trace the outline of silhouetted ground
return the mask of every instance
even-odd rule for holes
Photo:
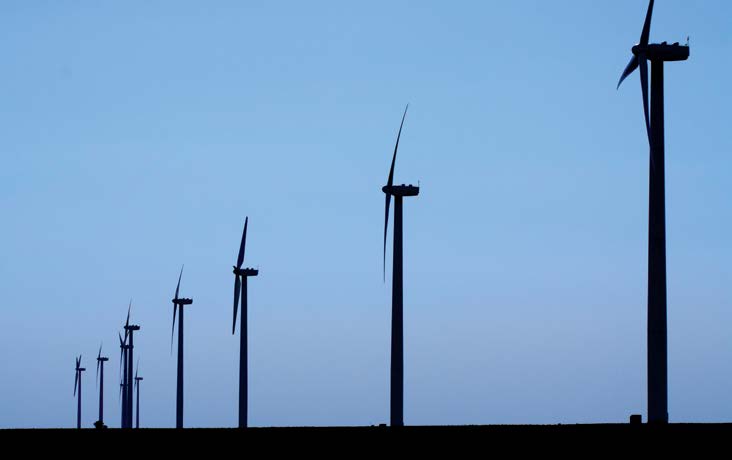
[[[252,428],[242,431],[235,429],[146,429],[125,431],[117,429],[101,431],[92,429],[30,430],[0,430],[0,440],[5,448],[32,446],[35,455],[46,449],[50,454],[57,449],[70,447],[91,454],[95,446],[105,449],[111,446],[136,446],[151,451],[209,454],[218,457],[233,451],[245,456],[246,449],[255,449],[263,454],[279,455],[288,453],[330,455],[346,458],[367,456],[376,458],[389,457],[392,450],[384,451],[387,446],[413,454],[470,457],[500,457],[531,454],[569,454],[595,458],[608,454],[630,456],[657,451],[688,452],[698,456],[706,453],[717,456],[727,451],[732,440],[732,424],[676,424],[661,426],[619,424],[615,425],[488,426],[408,427],[393,429],[387,427],[297,428]]]

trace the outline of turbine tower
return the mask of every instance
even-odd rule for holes
[[[108,357],[104,357],[101,355],[102,347],[100,344],[97,360],[97,368],[96,372],[97,384],[99,388],[99,421],[103,426],[104,419],[104,415],[103,411],[104,405],[103,403],[104,399],[104,363],[110,359]]]
[[[77,411],[77,429],[81,429],[81,418],[82,396],[82,388],[81,373],[87,369],[81,367],[81,355],[76,359],[74,392],[74,396],[77,396],[77,386],[78,388]]]
[[[385,277],[387,235],[391,196],[395,197],[393,241],[392,325],[391,343],[390,426],[395,427],[404,426],[403,413],[403,212],[403,197],[413,197],[419,195],[419,188],[411,185],[393,185],[395,163],[401,132],[408,108],[408,104],[405,109],[399,130],[394,151],[387,183],[382,189],[386,196],[385,203],[384,250],[384,280]]]
[[[183,360],[184,353],[183,343],[184,321],[184,306],[193,304],[193,300],[189,298],[179,298],[179,291],[183,268],[182,266],[179,276],[177,287],[175,292],[175,296],[172,300],[174,307],[173,321],[171,333],[171,350],[172,352],[173,334],[175,327],[176,312],[179,307],[180,315],[178,331],[178,345],[177,368],[177,382],[176,405],[176,428],[180,429],[183,428]]]
[[[258,270],[251,268],[241,268],[244,261],[246,242],[246,238],[248,223],[248,217],[246,217],[237,261],[237,265],[232,268],[235,275],[234,298],[233,317],[232,334],[235,334],[238,304],[241,299],[240,353],[239,384],[239,389],[238,428],[246,428],[248,425],[248,331],[247,318],[248,312],[247,289],[247,283],[248,277],[254,277],[258,275]]]
[[[140,325],[131,325],[129,322],[129,318],[131,306],[131,300],[130,302],[128,310],[127,320],[124,327],[125,331],[125,336],[128,340],[127,345],[127,363],[126,384],[126,408],[125,413],[126,415],[125,428],[132,428],[133,406],[133,378],[132,374],[134,347],[134,332],[140,330]]]
[[[689,47],[674,43],[649,44],[650,31],[654,0],[650,0],[639,43],[632,48],[633,57],[623,73],[618,84],[618,88],[627,76],[640,68],[640,76],[645,122],[650,148],[649,203],[648,283],[647,326],[647,363],[648,419],[649,423],[668,423],[667,322],[666,240],[665,223],[665,162],[664,117],[664,62],[688,60],[690,53]],[[648,87],[648,61],[651,61],[651,97],[649,114]]]
[[[139,358],[136,367],[134,381],[135,379],[136,397],[136,409],[135,413],[136,417],[136,429],[139,429],[140,425],[139,423],[140,415],[140,395],[139,382],[143,380],[143,377],[138,377],[139,363]]]

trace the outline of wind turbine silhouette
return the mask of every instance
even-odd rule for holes
[[[633,57],[621,76],[618,84],[618,88],[626,78],[639,68],[645,121],[650,148],[649,201],[648,283],[647,362],[648,419],[649,423],[668,423],[667,327],[666,235],[665,226],[665,159],[664,120],[664,61],[683,61],[689,59],[690,47],[674,43],[649,44],[651,22],[654,5],[654,0],[650,0],[639,44],[632,47]],[[651,109],[649,115],[648,86],[648,61],[651,61]]]
[[[139,358],[136,367],[134,381],[135,379],[136,397],[136,429],[139,429],[140,409],[140,395],[139,382],[143,380],[143,377],[138,377],[139,363]]]
[[[258,270],[250,268],[242,268],[245,256],[246,238],[248,223],[248,216],[246,218],[236,265],[232,268],[235,275],[234,298],[233,317],[232,334],[235,334],[235,330],[237,317],[237,310],[240,299],[241,301],[240,351],[239,386],[239,407],[238,411],[239,421],[239,428],[246,428],[248,425],[248,330],[247,317],[248,313],[247,286],[248,277],[254,277],[258,275]]]
[[[171,333],[171,351],[172,353],[173,335],[175,328],[176,310],[180,307],[180,315],[178,331],[178,345],[177,368],[177,383],[176,406],[176,428],[183,428],[183,360],[184,352],[183,343],[184,321],[184,306],[193,304],[193,300],[189,298],[179,298],[179,289],[184,266],[182,266],[179,276],[174,298],[172,300],[174,307],[173,321]]]
[[[125,338],[127,342],[127,362],[126,385],[126,391],[125,428],[132,428],[133,406],[133,379],[132,374],[134,347],[134,332],[140,330],[140,325],[130,325],[129,321],[130,317],[131,304],[132,300],[130,300],[126,322],[124,327],[125,331]]]
[[[385,194],[384,259],[384,278],[385,280],[386,249],[388,225],[391,197],[395,197],[393,241],[392,325],[391,344],[390,424],[394,427],[404,426],[403,413],[403,211],[403,198],[417,196],[420,188],[412,185],[393,185],[395,162],[401,133],[408,108],[407,104],[402,118],[396,142],[387,183],[382,189]]]
[[[76,359],[74,392],[74,396],[77,396],[77,385],[78,387],[77,412],[77,429],[81,429],[81,418],[82,396],[82,388],[81,373],[87,369],[81,367],[81,355]]]
[[[104,363],[110,359],[107,357],[102,357],[101,353],[102,349],[102,344],[100,346],[97,358],[97,365],[96,374],[97,384],[99,387],[99,421],[103,426],[103,410],[104,406],[103,402],[104,398]]]

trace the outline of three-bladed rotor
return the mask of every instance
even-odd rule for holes
[[[81,367],[81,360],[82,356],[80,355],[76,358],[75,373],[74,396],[76,396],[77,387],[80,385],[79,381],[81,372],[85,371],[86,369]]]
[[[658,62],[675,61],[680,61],[688,59],[690,54],[688,43],[684,47],[678,43],[670,44],[666,42],[659,44],[650,44],[649,41],[654,4],[654,0],[650,0],[639,43],[632,47],[633,56],[621,76],[617,86],[619,88],[623,81],[637,69],[640,69],[640,79],[642,94],[645,124],[651,155],[651,167],[653,167],[654,156],[653,151],[654,147],[652,133],[649,94],[649,76],[648,61]]]
[[[385,218],[384,233],[383,256],[383,264],[384,282],[385,280],[386,255],[387,239],[388,225],[390,210],[391,196],[395,194],[393,184],[395,164],[401,134],[406,115],[408,110],[409,104],[407,104],[404,111],[395,145],[387,183],[382,189],[385,194]]]
[[[121,375],[122,371],[122,365],[124,361],[124,351],[127,346],[126,341],[126,336],[123,340],[121,333],[118,333],[119,342],[120,346],[120,365],[119,371]]]
[[[243,276],[241,270],[245,257],[246,239],[248,223],[248,215],[245,219],[245,223],[243,231],[236,266],[235,264],[233,272],[235,275],[234,297],[233,314],[232,334],[235,334],[236,323],[242,284],[240,277]]]
[[[131,304],[132,300],[131,298],[128,306],[128,310],[125,325],[124,327],[125,331],[125,339],[127,338],[129,325],[130,316],[131,308]]]
[[[139,365],[139,358],[136,364],[135,374],[134,378],[135,382],[135,387],[138,388],[139,388],[139,381],[143,380],[143,377],[138,377]]]
[[[654,0],[650,0],[639,43],[632,48],[633,56],[621,76],[617,86],[618,89],[625,79],[637,69],[640,68],[640,76],[646,128],[649,145],[652,146],[652,142],[649,107],[648,56],[650,30],[654,4]]]
[[[173,338],[173,333],[174,335],[176,316],[177,308],[192,304],[192,299],[179,297],[180,286],[184,265],[183,265],[180,272],[178,281],[174,297],[172,301],[174,305],[173,319],[171,333],[171,352],[172,354]]]
[[[96,375],[96,382],[98,386],[99,378],[99,374],[100,364],[109,360],[109,359],[110,358],[101,356],[102,346],[102,344],[100,344],[98,355],[96,359],[97,360]]]

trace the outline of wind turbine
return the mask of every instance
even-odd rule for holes
[[[420,188],[412,185],[393,185],[395,163],[401,132],[408,108],[408,104],[405,109],[399,130],[394,151],[387,183],[382,189],[386,196],[385,203],[384,250],[384,279],[385,274],[387,234],[391,197],[395,197],[393,241],[392,325],[391,342],[391,380],[390,423],[392,427],[404,426],[403,415],[403,212],[403,198],[417,196]]]
[[[639,68],[646,129],[650,147],[649,208],[647,345],[647,363],[648,419],[649,423],[668,423],[667,324],[665,197],[664,83],[664,62],[688,60],[690,53],[689,45],[683,46],[678,43],[670,45],[666,42],[659,44],[649,44],[650,31],[654,0],[650,0],[639,44],[632,47],[633,57],[623,73],[618,84],[618,88],[627,76]],[[648,61],[651,61],[651,97],[649,114],[648,87]]]
[[[77,429],[81,428],[82,387],[81,373],[87,369],[81,367],[81,355],[76,359],[74,392],[74,396],[77,396],[77,385],[78,387],[77,412]]]
[[[235,331],[238,305],[241,298],[240,354],[239,385],[239,428],[246,428],[248,424],[248,343],[247,308],[248,304],[247,299],[247,281],[248,277],[254,277],[258,275],[258,270],[250,268],[242,268],[245,254],[247,227],[248,225],[248,217],[246,217],[237,261],[237,265],[232,268],[235,275],[233,318],[232,335]]]
[[[143,377],[138,377],[139,363],[139,358],[136,367],[134,381],[135,379],[136,397],[136,429],[139,429],[139,420],[140,416],[139,407],[140,395],[139,382],[143,380]]]
[[[125,428],[132,428],[133,402],[133,379],[132,374],[134,347],[134,332],[140,330],[140,325],[130,325],[129,321],[131,305],[131,300],[129,301],[127,320],[124,327],[125,331],[125,338],[128,339],[127,346],[127,361],[128,363],[126,377],[126,408],[125,413],[126,415]]]
[[[172,300],[174,307],[173,323],[171,333],[171,350],[172,352],[173,334],[175,328],[176,310],[180,308],[180,315],[178,331],[178,345],[177,368],[177,383],[176,406],[176,428],[183,428],[183,360],[184,352],[183,343],[184,321],[184,306],[193,304],[193,300],[189,298],[179,298],[179,290],[183,269],[183,265],[179,274],[179,278],[175,293],[175,297]]]
[[[108,357],[104,357],[101,355],[102,347],[100,344],[97,360],[97,368],[96,372],[97,384],[99,387],[99,421],[103,426],[103,411],[104,403],[103,405],[104,395],[104,363],[110,359]]]

